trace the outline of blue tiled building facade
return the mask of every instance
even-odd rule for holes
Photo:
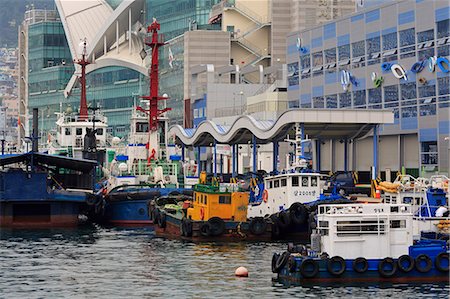
[[[418,172],[427,171],[448,172],[449,164],[450,93],[449,82],[450,75],[448,61],[450,57],[450,6],[447,0],[424,1],[420,0],[409,0],[392,2],[365,10],[314,28],[289,34],[287,55],[290,107],[313,108],[325,108],[392,109],[395,116],[395,124],[382,127],[381,134],[387,136],[416,136],[418,157],[416,165],[410,167],[417,168]],[[391,67],[397,64],[401,67],[395,75]],[[437,58],[438,63],[431,69],[433,57]],[[398,171],[403,161],[399,161],[398,167]]]

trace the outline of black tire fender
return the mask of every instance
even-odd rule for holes
[[[363,273],[367,271],[369,266],[368,263],[367,259],[366,259],[363,257],[359,257],[355,259],[352,264],[353,270],[358,273]]]
[[[430,271],[432,267],[432,261],[430,257],[428,255],[424,254],[421,254],[417,256],[415,260],[415,267],[417,271],[421,273],[425,273]],[[423,266],[423,261],[426,264],[424,265]]]
[[[343,274],[345,272],[346,268],[345,260],[342,257],[338,256],[334,256],[328,260],[327,265],[327,269],[329,273],[335,276],[339,276]],[[336,263],[338,266],[337,270],[336,268],[335,270],[334,266]]]
[[[392,258],[388,257],[380,261],[380,262],[378,265],[378,271],[381,276],[387,278],[394,276],[397,271],[397,264]],[[387,265],[390,265],[391,269],[385,269],[386,264]]]
[[[265,233],[267,229],[267,223],[265,219],[261,217],[254,217],[256,218],[252,218],[249,225],[249,229],[252,234],[257,235],[261,235]]]
[[[300,271],[301,275],[305,278],[313,278],[318,274],[319,270],[319,266],[316,260],[312,259],[309,258],[302,261],[302,262],[300,265]],[[310,270],[311,266],[313,268]]]
[[[222,235],[225,231],[225,224],[224,220],[219,217],[212,217],[206,222],[209,224],[210,234],[212,236],[218,236]]]
[[[405,273],[407,273],[413,270],[415,266],[415,262],[413,258],[410,256],[406,254],[401,256],[400,256],[397,261],[398,266],[399,270]]]
[[[449,272],[449,266],[450,262],[449,257],[449,253],[445,252],[442,252],[438,254],[435,261],[435,266],[438,271],[443,272]],[[442,260],[443,260],[446,259],[447,261],[447,266],[442,265]]]
[[[291,254],[287,251],[280,255],[275,264],[275,268],[277,272],[280,272],[283,267],[285,266],[288,261],[290,255]]]

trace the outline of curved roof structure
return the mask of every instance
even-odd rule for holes
[[[374,126],[380,124],[392,124],[394,120],[393,112],[388,110],[330,109],[293,109],[285,112],[275,121],[259,121],[252,117],[247,115],[239,116],[231,126],[218,125],[211,121],[204,121],[195,129],[185,129],[178,125],[172,126],[169,131],[169,135],[175,135],[176,142],[190,146],[208,146],[216,140],[218,143],[229,144],[242,144],[247,143],[252,140],[254,134],[258,143],[269,143],[273,141],[279,141],[284,139],[291,128],[297,123],[303,123],[306,134],[312,139],[339,139],[344,138],[351,139],[355,139],[363,137],[369,134]]]
[[[139,72],[147,76],[148,72],[140,53],[145,48],[142,39],[139,35],[140,30],[143,29],[145,0],[124,0],[114,11],[105,0],[55,0],[56,5],[62,22],[73,59],[80,58],[79,42],[86,39],[88,47],[88,58],[92,63],[86,67],[86,72],[88,73],[100,68],[110,66],[120,66],[129,68]],[[64,93],[66,97],[69,95],[78,78],[77,73],[81,72],[76,64],[76,70],[66,87]]]

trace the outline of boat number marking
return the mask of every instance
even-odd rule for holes
[[[374,211],[376,213],[383,213],[384,209],[382,208],[375,208]]]
[[[296,190],[295,192],[294,190],[294,196],[315,196],[316,191],[300,191]]]

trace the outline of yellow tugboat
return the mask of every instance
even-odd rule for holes
[[[186,197],[174,196],[161,197],[155,201],[153,206],[150,205],[152,220],[156,223],[155,230],[157,236],[172,237],[179,237],[196,240],[221,240],[225,241],[248,240],[258,241],[271,239],[272,224],[269,220],[262,217],[256,217],[248,221],[247,218],[247,213],[249,198],[249,192],[244,192],[236,184],[217,184],[209,185],[205,184],[205,174],[201,175],[201,184],[195,184],[193,196],[190,200],[186,200]]]

